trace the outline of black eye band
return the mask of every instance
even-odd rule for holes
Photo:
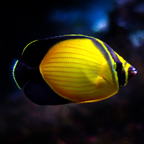
[[[125,70],[122,71],[117,73],[119,85],[119,89],[120,87],[121,89],[122,85],[123,87],[126,82]]]
[[[120,87],[121,89],[122,85],[123,87],[126,82],[125,70],[123,70],[123,67],[121,62],[116,62],[117,66],[116,68],[118,79],[119,85],[119,89]]]
[[[122,63],[120,62],[116,62],[117,66],[116,65],[116,70],[117,72],[121,72],[123,70],[122,65]]]
[[[119,86],[120,89],[123,85],[124,87],[125,81],[126,83],[125,79],[126,79],[125,75],[125,71],[123,69],[122,63],[121,62],[115,53],[112,48],[105,43],[104,43],[110,53],[112,57],[116,63],[116,68],[118,80]]]

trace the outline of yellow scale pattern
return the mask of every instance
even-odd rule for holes
[[[53,90],[61,96],[68,99],[76,102],[81,101],[86,101],[90,99],[95,99],[96,94],[99,98],[99,94],[102,91],[96,83],[96,79],[99,77],[98,82],[102,80],[101,75],[101,67],[103,63],[106,63],[105,57],[103,56],[101,52],[94,44],[90,39],[69,39],[71,40],[66,40],[58,43],[53,46],[48,52],[43,59],[40,65],[40,71],[44,79]]]

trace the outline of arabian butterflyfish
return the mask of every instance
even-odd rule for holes
[[[22,52],[22,61],[17,60],[13,67],[13,77],[17,85],[31,101],[37,104],[42,105],[56,105],[72,103],[81,103],[96,102],[110,97],[118,92],[121,87],[126,85],[131,77],[137,73],[137,70],[126,61],[112,49],[112,48],[102,41],[96,38],[83,35],[70,34],[72,35],[68,35],[58,36],[41,40],[35,40],[26,45],[26,46]]]

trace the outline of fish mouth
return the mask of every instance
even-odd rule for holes
[[[130,77],[132,77],[137,74],[137,72],[136,67],[135,69],[132,65],[130,68],[129,66],[128,73],[128,80],[132,78]]]
[[[135,74],[136,76],[137,72],[136,68],[132,67],[132,72],[134,76]]]

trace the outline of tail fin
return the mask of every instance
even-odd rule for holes
[[[21,62],[17,60],[14,65],[13,68],[13,77],[15,82],[19,88],[23,90],[25,95],[33,102],[39,105],[54,105],[65,104],[70,103],[70,101],[61,97],[54,92],[48,85],[44,80],[41,75],[38,68],[32,68],[27,65],[26,65]]]
[[[13,72],[12,70],[13,76],[13,78],[15,82],[19,89],[22,89],[27,82],[29,81],[31,76],[30,67],[17,60],[14,65],[13,68]]]

